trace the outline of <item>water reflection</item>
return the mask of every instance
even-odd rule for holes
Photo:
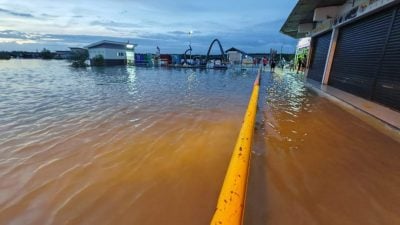
[[[138,93],[138,91],[136,85],[136,81],[137,77],[136,72],[136,67],[132,66],[128,66],[127,68],[128,80],[129,90],[129,94],[134,95]]]
[[[294,116],[298,113],[305,109],[304,105],[305,106],[309,100],[308,99],[308,91],[304,85],[303,80],[296,77],[292,75],[288,76],[281,75],[276,73],[271,75],[268,79],[267,83],[267,95],[266,97],[267,105],[275,109],[284,108],[286,112]]]

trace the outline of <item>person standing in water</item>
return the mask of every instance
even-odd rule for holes
[[[263,59],[263,65],[264,71],[266,67],[268,62],[266,58],[264,56]]]
[[[271,73],[274,73],[275,71],[276,63],[274,59],[271,59]]]
[[[302,61],[303,60],[299,57],[297,60],[297,70],[296,74],[298,74],[301,69]]]
[[[289,64],[289,68],[291,72],[295,70],[294,60],[291,60]]]
[[[302,72],[305,72],[307,65],[307,57],[306,54],[303,58],[302,63]]]

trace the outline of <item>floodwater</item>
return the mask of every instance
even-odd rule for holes
[[[162,224],[208,224],[215,208],[219,191],[240,127],[255,76],[255,70],[239,71],[213,71],[119,67],[84,69],[72,69],[66,61],[12,60],[0,62],[0,224],[139,224],[143,225]],[[400,224],[400,148],[399,144],[304,87],[303,82],[294,75],[286,76],[264,73],[261,90],[245,222],[251,224]]]
[[[264,77],[264,93],[260,100],[265,103],[259,115],[259,122],[256,137],[253,155],[245,224],[304,225],[390,225],[400,224],[400,144],[371,127],[342,109],[304,87],[302,79],[293,74],[284,76],[275,74]]]

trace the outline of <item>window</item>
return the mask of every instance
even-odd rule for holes
[[[118,52],[117,55],[120,56],[124,56],[124,53],[122,52]]]

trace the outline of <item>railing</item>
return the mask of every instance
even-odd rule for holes
[[[251,148],[257,109],[261,70],[259,68],[257,77],[254,83],[253,89],[247,110],[244,119],[229,165],[219,197],[216,210],[211,222],[211,225],[242,225],[245,206],[246,193],[250,164]]]

